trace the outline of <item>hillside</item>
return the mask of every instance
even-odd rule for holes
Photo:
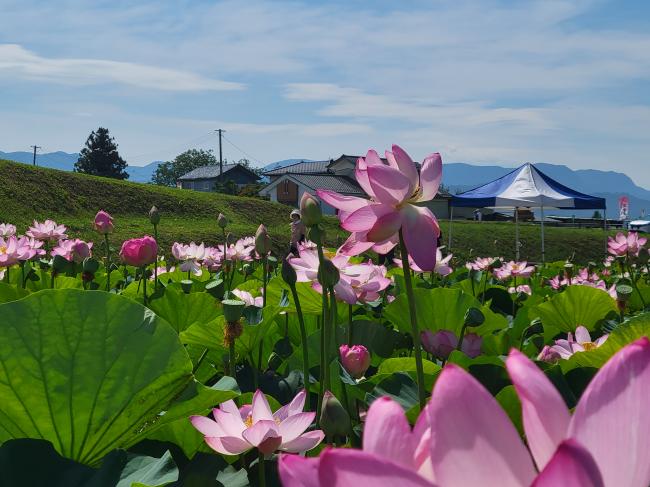
[[[152,232],[147,214],[153,204],[160,209],[162,216],[159,232],[162,247],[166,252],[174,241],[202,241],[213,246],[221,241],[221,234],[216,224],[216,217],[221,211],[232,221],[229,230],[234,236],[252,235],[261,222],[268,227],[277,252],[283,252],[288,238],[288,217],[289,209],[285,206],[254,198],[235,197],[213,193],[205,193],[126,182],[37,167],[0,160],[0,221],[17,224],[20,232],[24,232],[34,218],[41,220],[51,218],[68,226],[72,234],[88,240],[97,240],[97,235],[90,226],[97,209],[105,209],[115,217],[116,232],[112,239],[115,245],[125,239]],[[462,260],[473,256],[499,254],[513,259],[514,226],[509,223],[493,223],[455,222],[453,229],[453,253]],[[575,251],[577,261],[582,263],[603,258],[606,238],[602,230],[547,228],[547,256],[549,260],[568,259]],[[539,244],[539,227],[535,225],[521,225],[522,257],[536,261],[540,259]],[[347,236],[340,230],[336,219],[328,218],[326,225],[329,245],[338,245]],[[447,244],[448,222],[441,222],[444,243]]]

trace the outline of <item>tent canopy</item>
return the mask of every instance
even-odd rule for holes
[[[469,191],[453,196],[451,202],[451,207],[545,207],[563,209],[606,209],[606,199],[578,192],[563,185],[549,177],[530,163],[526,163],[500,178]]]

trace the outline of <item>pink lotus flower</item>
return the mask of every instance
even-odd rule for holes
[[[230,400],[221,404],[219,408],[212,409],[214,420],[201,416],[191,416],[190,420],[195,428],[200,431],[209,447],[223,455],[238,455],[246,452],[256,447],[263,455],[269,455],[278,450],[295,453],[300,453],[313,449],[324,439],[324,433],[320,430],[304,432],[313,423],[315,412],[303,412],[306,395],[304,389],[287,405],[272,413],[265,395],[258,389],[254,394],[252,404],[238,409],[234,401]]]
[[[262,308],[263,306],[263,296],[259,296],[255,297],[249,292],[241,290],[235,289],[231,292],[236,296],[248,306],[252,306]]]
[[[572,333],[568,333],[567,339],[556,340],[554,345],[550,348],[557,353],[562,359],[567,359],[577,352],[589,351],[599,347],[606,341],[609,335],[607,334],[603,335],[594,342],[591,337],[589,331],[583,326],[577,326],[575,334],[575,340]]]
[[[638,233],[630,231],[627,236],[620,232],[618,232],[615,238],[608,237],[608,250],[610,254],[620,257],[625,256],[638,256],[641,250],[647,242],[647,239],[643,237],[639,237]]]
[[[79,263],[83,262],[83,260],[92,256],[91,251],[93,244],[92,242],[88,243],[79,239],[72,240],[60,240],[57,245],[51,252],[51,256],[59,256],[71,262],[73,261]]]
[[[365,428],[363,450],[341,449],[326,449],[318,459],[284,455],[280,457],[279,474],[286,487],[369,485],[376,487],[488,486],[521,487],[589,486],[594,487],[645,487],[650,484],[650,413],[644,405],[650,381],[650,340],[643,338],[623,348],[602,367],[585,390],[572,416],[558,391],[538,367],[520,352],[513,350],[506,361],[506,367],[522,404],[522,417],[528,448],[496,399],[471,375],[454,364],[447,365],[438,378],[430,401],[411,432],[401,408],[390,399],[382,398],[376,415],[371,406]],[[392,404],[396,405],[391,412],[387,406]]]
[[[44,242],[30,237],[24,236],[18,237],[18,247],[23,248],[22,254],[20,258],[21,261],[25,261],[35,259],[33,258],[44,256],[46,253],[44,249],[42,249]]]
[[[50,242],[57,242],[60,240],[68,238],[66,234],[67,228],[63,225],[58,225],[53,221],[48,219],[41,223],[35,220],[34,220],[33,224],[26,233],[26,235],[35,239]]]
[[[22,261],[30,260],[32,258],[36,255],[36,250],[29,245],[29,240],[23,237],[19,238],[15,236],[11,236],[6,238],[0,237],[0,267],[5,268],[18,264]]]
[[[430,210],[416,204],[433,199],[438,190],[442,174],[442,161],[439,153],[429,155],[424,159],[420,173],[407,153],[398,146],[393,144],[392,152],[386,151],[386,158],[389,163],[384,164],[375,151],[370,149],[365,158],[358,158],[355,174],[357,181],[371,199],[342,195],[331,191],[319,190],[317,194],[321,200],[339,210],[339,217],[342,227],[352,233],[340,250],[347,255],[357,255],[370,249],[380,253],[386,253],[398,244],[398,231],[402,230],[407,250],[419,268],[429,272],[435,267],[435,251],[440,231],[437,220]]]
[[[513,287],[509,287],[508,291],[510,294],[514,294],[523,293],[528,295],[532,295],[532,290],[530,286],[528,285],[518,285],[516,289]]]
[[[495,262],[504,260],[500,258],[491,257],[481,258],[480,257],[471,262],[467,263],[466,267],[471,270],[480,271],[492,270],[491,269]]]
[[[14,236],[16,233],[16,226],[11,224],[5,223],[0,223],[0,237],[7,237]]]
[[[420,333],[422,346],[428,353],[442,360],[446,360],[451,352],[458,348],[458,338],[454,332],[449,330],[439,330],[435,333],[430,330],[426,330]],[[482,337],[474,333],[466,333],[461,344],[461,351],[471,358],[475,358],[481,354],[482,341]]]
[[[187,245],[181,243],[175,242],[172,247],[172,255],[181,263],[179,267],[182,272],[190,272],[196,276],[200,276],[202,272],[201,267],[201,263],[206,255],[206,250],[204,244],[202,243],[198,245],[193,242]]]
[[[112,216],[108,213],[102,210],[100,210],[96,215],[93,224],[95,230],[99,233],[105,235],[111,233],[114,229]]]
[[[535,266],[529,266],[526,261],[520,262],[511,261],[505,263],[499,268],[494,271],[495,276],[500,280],[505,280],[511,277],[515,277],[526,278],[530,277],[535,270]]]
[[[551,347],[547,345],[545,345],[536,359],[543,362],[551,363],[555,363],[561,359],[560,354]]]
[[[124,263],[135,267],[143,267],[156,262],[158,247],[155,239],[149,236],[143,236],[145,237],[127,240],[123,243],[120,251],[120,255]]]
[[[341,286],[346,288],[339,299],[346,301],[349,304],[355,304],[359,302],[365,303],[377,301],[380,297],[380,292],[386,289],[392,283],[391,279],[386,276],[387,271],[385,267],[375,265],[371,262],[353,265],[349,265],[345,260],[345,264],[339,269]],[[336,260],[342,264],[343,260]],[[351,296],[354,292],[354,298]]]
[[[363,377],[370,365],[371,361],[371,357],[369,352],[365,346],[361,345],[357,345],[349,346],[345,344],[339,347],[340,361],[345,369],[353,378],[358,379]]]
[[[163,274],[167,273],[171,273],[175,271],[175,266],[171,266],[168,270],[167,266],[163,265],[158,265],[156,275],[152,274],[149,278],[150,281],[154,281],[157,274],[158,278],[159,277]]]
[[[429,330],[421,331],[421,343],[425,351],[442,360],[446,360],[448,358],[452,351],[456,349],[458,344],[458,338],[453,331],[445,330],[440,330],[434,333],[433,331]]]
[[[433,271],[434,272],[444,277],[445,276],[450,274],[453,272],[453,268],[448,265],[449,261],[453,258],[453,254],[449,254],[443,258],[441,249],[445,247],[441,247],[436,249],[436,262]],[[417,266],[410,255],[408,257],[410,267],[412,271],[416,273],[420,273],[424,272],[421,268]],[[400,268],[403,268],[403,264],[401,259],[396,258],[392,261]]]

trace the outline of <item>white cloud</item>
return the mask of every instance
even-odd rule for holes
[[[194,73],[133,63],[97,59],[51,58],[41,57],[17,44],[0,44],[0,73],[4,73],[4,78],[34,80],[76,85],[83,85],[113,82],[144,88],[171,91],[207,91],[238,90],[243,88],[243,84],[206,78]]]

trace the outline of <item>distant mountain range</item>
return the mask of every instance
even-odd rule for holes
[[[623,195],[628,196],[630,201],[630,215],[637,218],[643,210],[650,214],[650,190],[639,186],[626,174],[613,171],[589,170],[574,170],[564,165],[545,163],[536,163],[537,167],[549,176],[567,186],[584,193],[606,198],[609,216],[613,218],[618,217],[618,198]],[[512,167],[476,165],[466,163],[444,163],[443,183],[453,193],[462,192],[503,176],[514,169]],[[62,170],[72,171],[79,154],[60,152],[37,154],[37,165]],[[127,170],[130,176],[129,181],[146,183],[150,181],[153,174],[161,161],[155,161],[143,166],[129,166]],[[31,164],[33,156],[31,152],[13,152],[7,153],[0,151],[0,158]],[[263,167],[264,172],[311,159],[294,158],[273,162]],[[575,213],[585,215],[584,211]]]
[[[72,171],[79,156],[79,153],[69,153],[58,151],[49,153],[37,154],[36,162],[38,166],[67,171]],[[144,183],[150,182],[152,176],[158,166],[163,161],[155,161],[143,166],[128,166],[127,171],[129,175],[129,181]],[[0,159],[3,159],[32,164],[33,160],[33,153],[27,152],[11,152],[7,153],[0,151]]]

